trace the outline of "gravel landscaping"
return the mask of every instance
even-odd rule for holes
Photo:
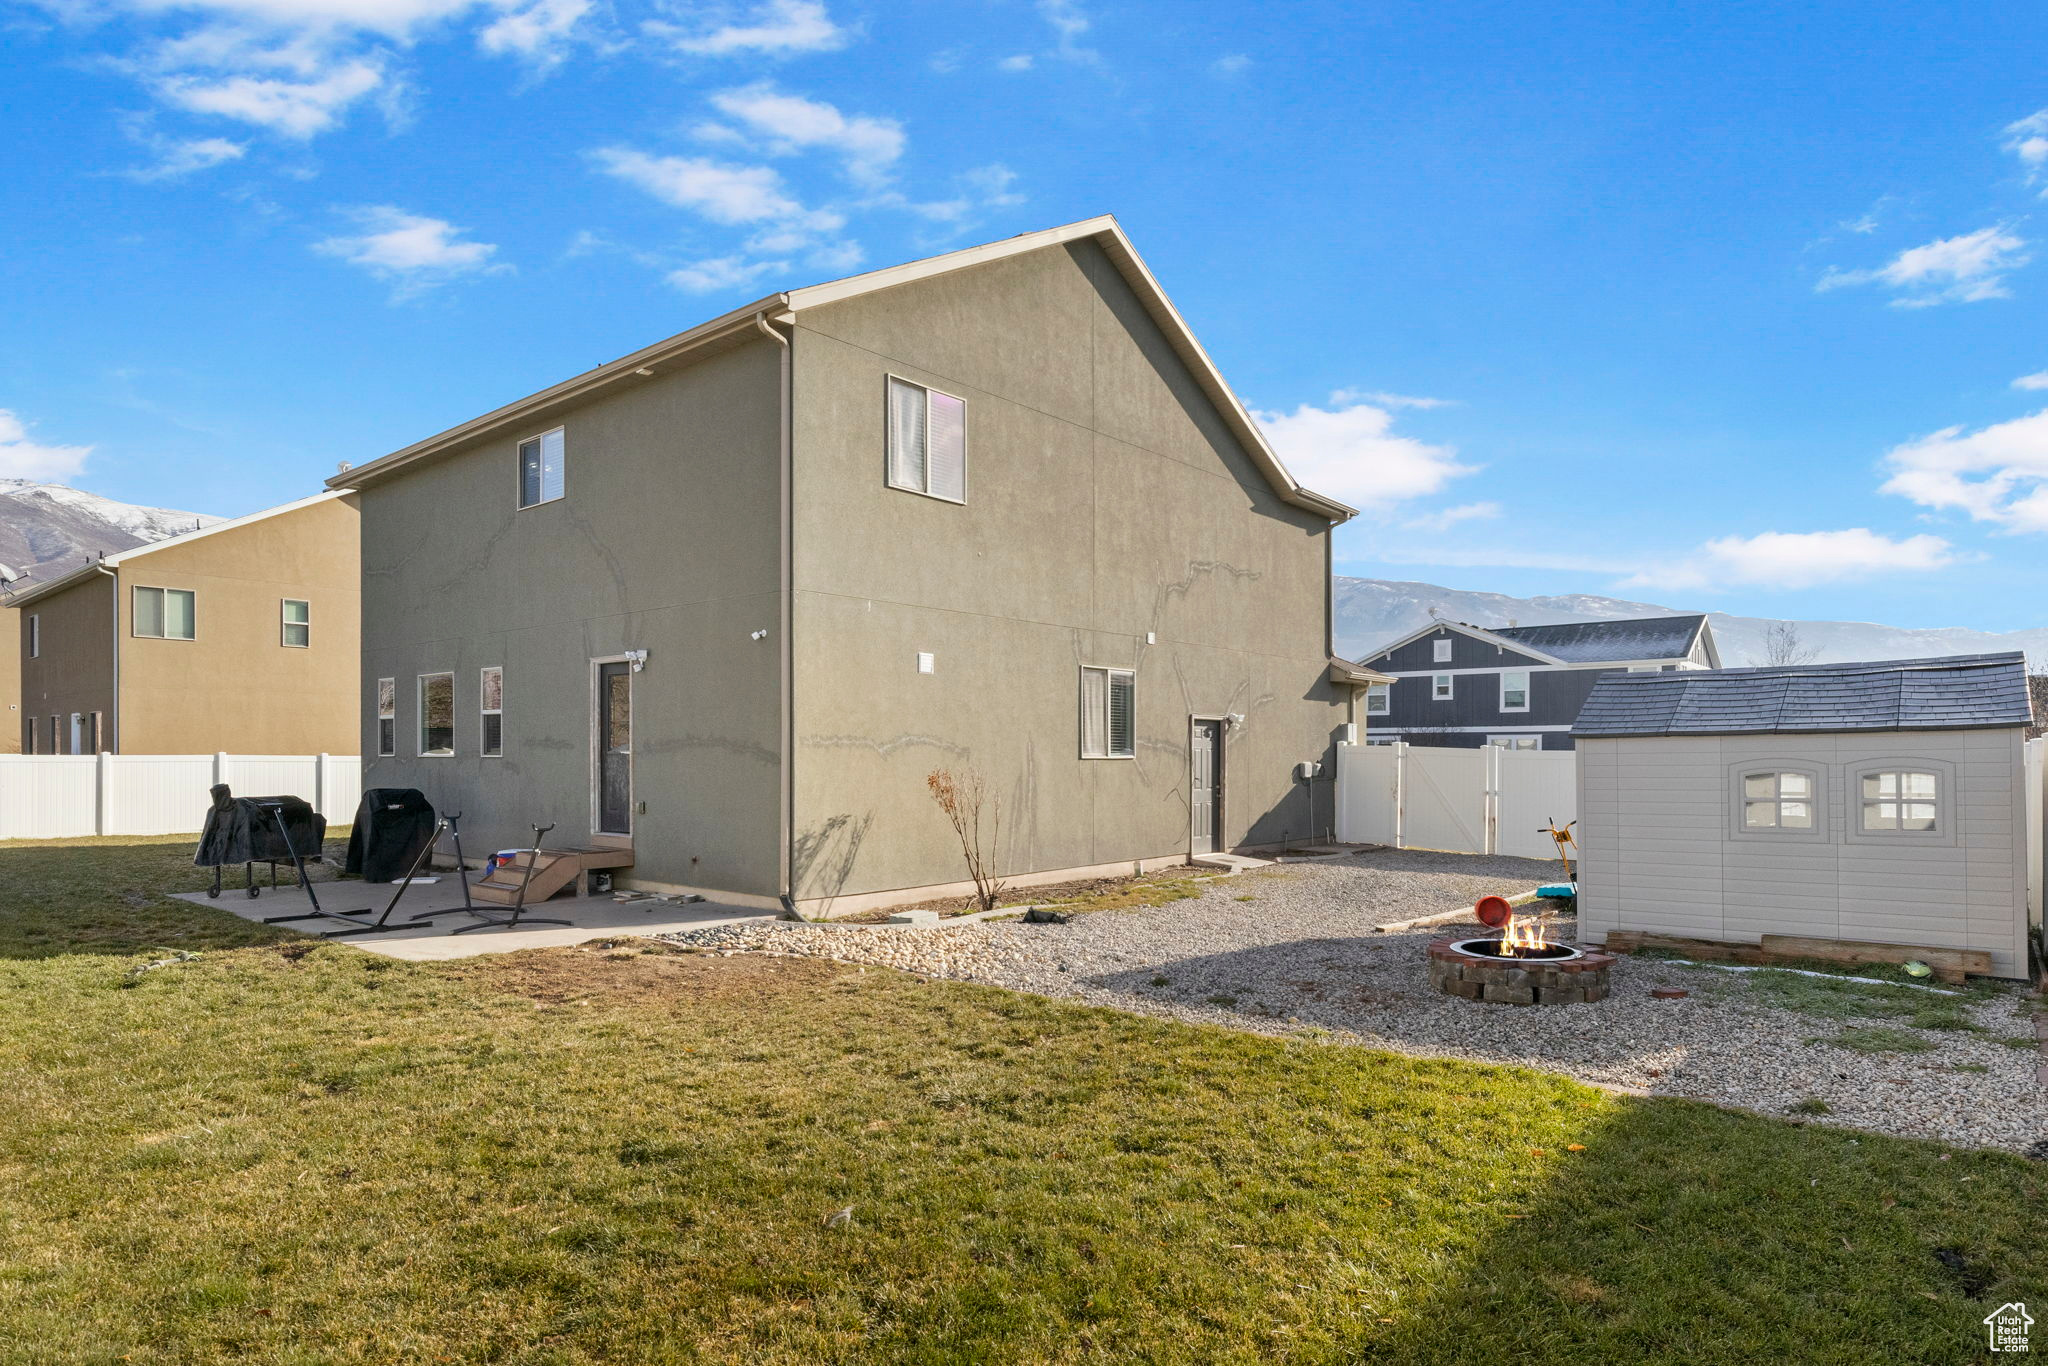
[[[1891,1134],[2024,1151],[2048,1139],[2048,1093],[2037,1083],[2038,1050],[2021,1045],[2035,1033],[2027,995],[2018,989],[1958,996],[1903,988],[1875,993],[1893,1019],[1840,1013],[1822,992],[1802,993],[1797,979],[1623,956],[1613,969],[1611,998],[1594,1004],[1517,1007],[1446,998],[1427,985],[1425,947],[1453,925],[1377,934],[1372,927],[1469,905],[1481,894],[1523,892],[1558,875],[1555,862],[1382,850],[1328,862],[1285,865],[1214,880],[1199,897],[1156,908],[1092,913],[1060,925],[994,921],[925,929],[759,922],[670,936],[672,942],[718,951],[764,951],[868,964],[1266,1033],[1323,1032],[1335,1040],[1419,1055],[1531,1066],[1611,1087],[1697,1099]],[[1946,1013],[1945,1028],[1914,1027],[1912,1021]],[[1683,999],[1656,999],[1656,988],[1685,989]],[[1930,1013],[1904,1016],[1924,996]],[[1572,938],[1568,917],[1553,937]]]

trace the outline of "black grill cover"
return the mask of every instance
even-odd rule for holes
[[[418,789],[366,789],[355,819],[346,857],[345,871],[371,882],[394,882],[404,877],[436,832],[436,816],[433,806]]]
[[[327,821],[305,801],[293,795],[235,799],[225,783],[211,789],[214,801],[207,814],[194,862],[198,867],[266,861],[290,862],[294,848],[302,860],[313,861],[321,857]],[[277,827],[281,815],[285,831]]]

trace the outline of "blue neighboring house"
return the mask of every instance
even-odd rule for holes
[[[1494,743],[1516,748],[1572,750],[1571,729],[1598,676],[1619,671],[1666,671],[1720,668],[1720,657],[1704,613],[1650,618],[1494,628],[1437,620],[1360,661],[1364,668],[1391,676],[1395,682],[1371,686],[1365,701],[1367,743],[1408,742],[1464,748]]]

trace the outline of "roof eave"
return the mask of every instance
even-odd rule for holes
[[[1367,686],[1393,683],[1397,681],[1393,676],[1369,669],[1336,656],[1331,656],[1329,662],[1329,677],[1332,682],[1357,686]]]
[[[0,606],[19,608],[61,592],[96,574],[112,575],[114,571],[105,560],[96,560],[58,578],[33,585],[18,592],[10,591],[0,602]]]

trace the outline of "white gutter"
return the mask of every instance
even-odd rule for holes
[[[793,378],[791,339],[770,324],[766,311],[754,316],[755,327],[779,346],[778,426],[778,662],[779,746],[778,819],[778,896],[786,913],[793,913],[793,831],[794,781],[792,596],[793,578]]]

